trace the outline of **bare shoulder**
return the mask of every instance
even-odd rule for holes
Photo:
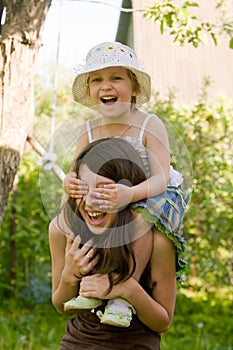
[[[168,140],[168,136],[166,128],[164,124],[160,118],[156,115],[152,115],[148,122],[146,126],[144,136],[145,134],[145,139],[146,143],[153,144],[155,141],[156,143],[160,142],[164,145],[167,145],[167,147],[169,143]]]
[[[55,262],[55,260],[58,267],[58,264],[62,263],[62,256],[64,256],[65,248],[66,248],[67,238],[64,234],[59,228],[57,225],[57,217],[56,217],[50,222],[49,229],[49,241],[51,257],[53,262]]]
[[[90,126],[90,131],[92,136],[92,140],[96,138],[96,135],[95,135],[98,129],[101,124],[101,117],[98,117],[98,118],[90,120],[89,118],[89,127],[87,123],[87,122],[82,125],[80,131],[78,139],[77,146],[79,149],[79,153],[77,150],[76,154],[78,155],[90,142],[88,132]]]
[[[153,242],[153,254],[157,255],[158,254],[160,253],[161,255],[164,251],[166,254],[170,253],[174,254],[175,252],[175,248],[173,243],[166,235],[166,234],[158,230],[156,230],[154,231]]]
[[[66,241],[66,237],[64,233],[60,227],[59,226],[58,221],[58,217],[56,217],[50,222],[48,230],[49,234],[49,237],[53,239],[57,239],[65,242]]]
[[[166,234],[161,232],[157,230],[154,231],[153,240],[152,261],[157,267],[158,263],[160,265],[164,265],[168,266],[170,263],[175,266],[175,247],[173,243],[166,235]]]
[[[165,130],[165,126],[163,122],[159,117],[160,116],[154,115],[156,114],[151,114],[147,124],[147,128],[149,131],[152,127],[153,129],[155,128],[161,130],[159,129],[164,130]]]
[[[142,111],[137,111],[136,116],[136,121],[140,127],[141,127],[146,119],[147,119],[146,128],[146,130],[150,130],[151,126],[152,127],[156,129],[157,128],[165,128],[163,121],[155,114],[147,114]]]

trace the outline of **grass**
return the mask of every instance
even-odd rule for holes
[[[161,347],[164,350],[233,350],[233,334],[232,332],[233,326],[232,307],[229,299],[224,300],[216,299],[210,297],[204,301],[196,300],[188,298],[183,295],[179,295],[177,301],[174,319],[171,327],[169,331],[163,335]]]
[[[56,312],[51,304],[39,304],[32,307],[27,306],[23,307],[21,302],[19,306],[14,300],[4,304],[4,305],[0,312],[1,333],[0,342],[0,349],[17,350],[57,350],[59,347],[59,341],[65,333],[65,325],[68,319],[67,317],[61,316]]]
[[[233,350],[233,336],[232,332],[233,326],[233,321],[232,312],[229,299],[210,298],[204,301],[188,297],[180,294],[177,299],[177,303],[175,315],[172,326],[168,332],[162,336],[161,350]],[[24,305],[16,300],[10,300],[3,303],[0,313],[1,334],[0,341],[0,349],[17,350],[57,350],[59,347],[59,342],[65,332],[65,327],[68,317],[61,316],[56,312],[51,304],[40,304],[32,306]]]

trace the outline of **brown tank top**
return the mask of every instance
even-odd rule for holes
[[[111,349],[126,350],[160,350],[160,335],[154,332],[147,327],[134,315],[130,325],[128,328],[123,328],[101,324],[98,317],[90,311],[86,311],[78,314],[77,317],[68,321],[66,329],[66,333],[61,342],[61,346],[59,350],[82,350],[86,349],[91,350],[107,350]]]

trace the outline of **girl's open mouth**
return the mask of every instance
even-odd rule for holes
[[[115,96],[106,96],[101,98],[102,103],[107,104],[112,104],[116,102],[117,101],[117,97]]]
[[[95,211],[97,212],[88,212],[89,221],[91,225],[98,226],[102,224],[105,218],[106,214],[107,213],[99,212]]]

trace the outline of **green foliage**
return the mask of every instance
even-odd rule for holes
[[[8,206],[1,230],[0,259],[0,269],[1,281],[5,282],[1,285],[1,297],[6,296],[8,291],[12,290],[16,296],[25,298],[34,302],[38,302],[50,299],[50,257],[48,245],[48,237],[47,230],[49,219],[42,205],[40,194],[40,190],[38,174],[38,167],[35,156],[26,152],[19,168],[18,174],[19,180],[16,192],[16,198],[13,199],[13,192],[10,196]],[[10,267],[10,256],[13,255],[13,265]],[[10,269],[13,277],[8,274]],[[11,227],[14,223],[15,230]]]
[[[177,300],[177,304],[174,319],[170,330],[162,336],[161,349],[166,350],[232,350],[233,338],[232,334],[233,322],[230,300],[226,296],[221,298],[211,295],[207,301],[187,297],[179,293]],[[65,332],[65,326],[69,318],[58,314],[50,304],[40,304],[30,308],[13,300],[5,302],[0,311],[1,334],[0,345],[0,349],[17,350],[55,350],[59,348],[59,343]]]
[[[232,50],[233,48],[233,36],[230,41],[230,44],[229,45]]]
[[[35,93],[35,116],[34,135],[37,140],[46,148],[50,139],[51,133],[51,125],[53,115],[55,118],[55,123],[54,128],[55,130],[71,118],[79,109],[73,100],[70,91],[70,85],[63,76],[62,71],[60,71],[59,74],[58,89],[56,99],[56,106],[53,106],[54,102],[54,96],[53,87],[51,82],[45,83],[41,76],[37,76],[35,86],[36,86]],[[46,77],[52,77],[50,72]]]
[[[161,347],[164,350],[181,350],[185,349],[194,350],[233,350],[233,338],[231,330],[233,326],[231,306],[230,300],[225,296],[226,303],[224,306],[223,299],[219,299],[215,296],[210,294],[208,300],[205,301],[192,298],[188,298],[179,293],[177,301],[174,319],[171,327],[169,331],[163,335]]]
[[[185,175],[186,180],[185,184],[191,194],[191,201],[183,224],[183,233],[188,243],[186,255],[189,261],[190,269],[186,276],[186,281],[179,292],[176,310],[173,324],[169,332],[162,337],[162,350],[181,350],[185,349],[196,350],[232,350],[232,318],[230,306],[232,299],[232,289],[230,285],[232,278],[232,195],[233,181],[232,177],[233,167],[232,153],[233,131],[233,101],[220,100],[209,104],[206,99],[207,94],[204,88],[201,101],[193,106],[178,106],[174,104],[172,90],[168,99],[163,100],[157,95],[150,109],[164,120],[169,133],[174,165]],[[10,198],[7,211],[1,228],[0,257],[0,294],[3,305],[0,315],[1,323],[1,332],[0,347],[14,350],[27,349],[57,349],[59,340],[62,336],[67,318],[58,315],[50,304],[51,293],[50,286],[51,275],[50,256],[47,229],[51,217],[50,208],[55,213],[62,191],[60,182],[55,182],[53,174],[40,169],[39,178],[38,156],[32,151],[25,154],[18,173],[19,181],[15,198],[13,192]],[[68,170],[64,150],[69,141],[75,139],[79,127],[88,116],[80,113],[73,117],[74,109],[70,108],[67,116],[65,104],[58,100],[58,119],[62,127],[55,139],[56,151],[62,154],[62,163]],[[39,139],[39,131],[48,138],[50,125],[49,99],[45,88],[41,102],[44,106],[37,106],[36,127]],[[10,291],[15,293],[15,299],[6,302]],[[10,255],[14,263],[9,275]],[[42,304],[46,300],[50,305]],[[64,92],[64,102],[67,94]],[[71,136],[71,129],[75,136]]]
[[[174,106],[172,91],[168,99],[163,100],[156,96],[151,111],[161,116],[168,130],[174,163],[184,175],[186,180],[185,184],[191,194],[191,201],[185,218],[183,227],[184,235],[188,242],[186,255],[189,261],[189,271],[186,276],[186,285],[194,285],[194,289],[204,296],[208,297],[208,292],[222,285],[229,285],[232,277],[231,265],[232,257],[232,224],[233,220],[231,191],[233,187],[232,173],[233,169],[232,152],[233,128],[233,106],[231,101],[220,100],[210,104],[205,101],[206,93],[204,88],[202,98],[199,103],[192,106]],[[11,196],[3,225],[1,229],[2,240],[0,246],[0,272],[2,284],[1,292],[5,297],[10,289],[18,295],[28,299],[37,300],[49,298],[50,290],[50,263],[47,231],[47,227],[50,220],[56,214],[60,201],[62,190],[60,181],[55,182],[53,173],[40,169],[40,184],[38,172],[37,156],[26,153],[19,170],[19,182],[17,192],[17,202],[13,204],[13,197]],[[61,144],[57,150],[58,154],[66,149],[66,138],[70,141],[74,120],[70,116],[70,123],[67,128],[63,128],[67,136],[59,134],[55,144],[62,140]],[[9,257],[12,252],[12,243],[15,243],[16,257],[16,264],[13,271],[15,276],[9,276]],[[82,123],[86,116],[79,114],[78,126]],[[16,233],[11,235],[12,223],[16,223]]]
[[[233,257],[232,250],[232,230],[233,214],[232,210],[233,166],[232,154],[233,130],[233,106],[232,102],[221,100],[211,104],[202,102],[189,107],[176,107],[168,100],[163,102],[159,98],[151,110],[160,115],[166,124],[175,128],[182,137],[184,143],[188,148],[189,155],[192,162],[192,192],[190,205],[184,221],[184,234],[188,241],[188,247],[187,254],[189,258],[191,272],[188,277],[195,285],[198,290],[202,291],[224,285],[230,285],[232,276],[232,269],[231,262]]]
[[[218,23],[212,23],[199,18],[193,13],[193,8],[199,8],[199,2],[190,1],[186,1],[181,5],[177,5],[175,1],[171,0],[164,0],[162,1],[154,1],[153,3],[145,13],[144,16],[152,20],[159,25],[161,34],[168,31],[173,38],[173,42],[181,46],[187,43],[191,44],[195,47],[197,47],[202,43],[206,44],[209,36],[216,46],[223,31],[225,33],[230,37],[230,48],[232,48],[233,25],[232,21],[232,17],[227,9],[232,9],[232,4],[228,4],[228,1],[218,1],[215,7],[221,15]]]
[[[0,347],[1,349],[16,350],[57,350],[59,346],[59,341],[65,333],[65,323],[68,321],[66,317],[58,315],[57,313],[51,304],[42,304],[34,305],[33,308],[27,306],[22,303],[15,302],[15,300],[11,300],[10,302],[5,302],[1,309],[0,314],[1,330]]]

